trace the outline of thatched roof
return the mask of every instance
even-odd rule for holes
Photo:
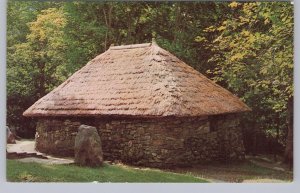
[[[51,92],[40,99],[24,112],[24,116],[127,116],[150,117],[157,117],[176,116],[180,117],[189,116],[202,116],[218,114],[241,112],[251,110],[240,99],[225,89],[216,84],[194,69],[167,51],[161,48],[155,42],[151,43],[110,47],[107,51],[101,54],[92,60],[86,65],[75,73],[63,83]]]

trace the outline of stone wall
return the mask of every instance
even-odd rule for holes
[[[76,119],[40,119],[37,127],[36,140],[36,146],[39,151],[59,155],[73,155],[74,140],[76,135],[77,129],[81,123],[89,124],[97,127],[101,139],[104,156],[104,160],[119,160],[123,162],[135,165],[141,165],[155,167],[187,166],[191,164],[204,163],[214,161],[221,161],[240,160],[244,158],[244,149],[238,119],[236,115],[224,115],[220,116],[193,118],[176,118],[154,119],[116,119],[112,120],[106,119],[97,119],[86,121]]]
[[[59,119],[40,119],[37,124],[35,138],[36,141],[35,146],[36,150],[44,153],[51,154],[59,156],[74,156],[74,150],[75,138],[79,127],[81,123],[77,121],[70,121],[69,119],[65,120]]]

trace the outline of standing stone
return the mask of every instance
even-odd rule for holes
[[[78,132],[75,139],[75,145],[74,149],[75,153],[75,163],[82,166],[89,166],[94,167],[101,166],[103,163],[103,154],[102,150],[101,141],[97,131],[95,127],[93,127],[85,125],[81,125],[78,129]]]
[[[10,144],[16,144],[15,138],[14,134],[13,134],[8,126],[6,126],[7,138],[7,143]]]

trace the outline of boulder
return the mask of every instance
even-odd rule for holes
[[[97,167],[102,165],[103,163],[103,154],[102,150],[101,141],[97,131],[95,127],[90,126],[86,125],[82,125],[78,128],[78,132],[75,138],[75,145],[74,149],[75,153],[75,163],[82,166],[86,166]]]
[[[7,138],[7,143],[10,144],[16,144],[15,137],[15,135],[13,134],[8,126],[6,126]]]

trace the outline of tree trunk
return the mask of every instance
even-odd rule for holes
[[[288,128],[288,133],[287,137],[285,153],[284,158],[284,162],[289,164],[290,171],[292,169],[293,165],[293,97],[290,97],[288,101],[288,114],[287,118]]]
[[[176,42],[178,38],[178,34],[182,33],[181,32],[181,26],[180,28],[181,22],[181,8],[179,2],[176,2],[175,5],[175,25],[174,27],[176,32],[178,32],[174,34],[174,42]]]
[[[104,6],[103,11],[105,23],[107,28],[105,34],[105,38],[104,49],[107,50],[109,41],[110,39],[111,28],[112,16],[112,10],[113,8],[111,4],[108,4],[108,9],[107,13]]]
[[[252,155],[255,156],[257,155],[257,127],[256,129],[257,125],[255,121],[252,122],[253,134],[253,142],[252,151]]]
[[[109,6],[108,11],[107,17],[109,18],[107,18],[108,22],[108,35],[107,33],[108,37],[108,42],[110,46],[111,43],[115,43],[116,42],[111,42],[112,40],[111,36],[112,30],[112,14],[113,6],[110,2],[108,5]]]
[[[279,133],[280,125],[280,115],[281,114],[277,113],[276,124],[276,140],[274,140],[273,148],[274,152],[273,150],[274,161],[277,162],[277,153],[279,149],[278,150],[279,145],[279,141],[280,131]]]
[[[46,93],[46,85],[45,68],[45,63],[41,62],[42,63],[38,63],[39,75],[38,74],[37,85],[37,94],[38,98],[39,98],[43,97]]]

